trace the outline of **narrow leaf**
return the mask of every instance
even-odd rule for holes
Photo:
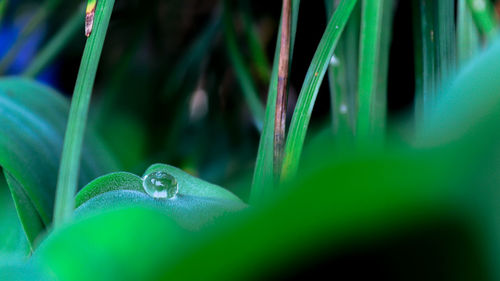
[[[297,169],[304,142],[315,101],[320,87],[334,51],[335,47],[357,1],[355,0],[343,0],[335,12],[327,27],[322,39],[314,56],[308,71],[294,111],[286,144],[282,176],[286,178],[288,176],[294,175]]]

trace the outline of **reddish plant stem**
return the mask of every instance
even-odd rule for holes
[[[291,34],[290,35],[291,25],[291,0],[283,0],[282,22],[282,26],[280,42],[280,51],[278,73],[278,82],[274,130],[274,170],[275,180],[279,182],[282,166],[284,153],[286,118],[288,82],[289,66],[290,40]]]

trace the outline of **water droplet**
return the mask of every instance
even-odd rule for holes
[[[339,61],[335,55],[334,54],[331,58],[330,63],[331,66],[337,66],[339,65]]]
[[[178,191],[178,184],[176,179],[171,175],[165,172],[160,171],[154,172],[147,175],[143,178],[143,187],[146,192],[152,197],[157,198],[165,198],[167,199],[175,197]]]
[[[339,29],[339,26],[337,24],[336,29]]]
[[[341,104],[340,109],[340,113],[342,114],[346,114],[348,110],[347,105],[345,104]]]

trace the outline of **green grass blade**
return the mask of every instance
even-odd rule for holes
[[[5,73],[8,69],[29,38],[29,37],[39,26],[44,20],[52,14],[57,7],[61,0],[47,0],[43,5],[28,22],[23,28],[20,33],[16,41],[13,45],[5,55],[0,61],[0,74]]]
[[[459,60],[461,64],[465,63],[477,53],[479,49],[480,43],[479,33],[474,23],[471,12],[467,6],[466,0],[459,0],[458,3],[457,35],[457,40],[458,54]]]
[[[58,179],[54,215],[54,225],[57,226],[68,220],[72,215],[75,203],[74,198],[76,191],[83,139],[91,95],[97,69],[114,4],[114,0],[99,0],[95,12],[94,27],[92,33],[87,41],[83,55],[72,100],[68,122],[65,137]]]
[[[270,83],[268,93],[265,116],[263,129],[260,140],[253,178],[250,199],[250,204],[257,204],[264,201],[270,197],[274,190],[273,160],[274,150],[274,123],[276,104],[278,81],[278,67],[281,32],[281,23],[280,25],[276,45]],[[296,35],[297,25],[299,13],[300,0],[292,0],[291,31],[289,68],[292,65],[293,53]]]
[[[328,25],[307,73],[292,119],[285,149],[285,156],[282,175],[285,179],[289,175],[295,174],[304,143],[307,130],[314,105],[318,92],[334,51],[335,47],[357,1],[355,0],[344,0],[338,7]]]
[[[448,85],[455,72],[456,66],[456,55],[455,22],[454,18],[455,4],[453,0],[436,1],[426,0],[420,0],[417,7],[420,18],[421,45],[416,47],[421,49],[417,51],[422,55],[421,60],[421,93],[416,98],[416,107],[417,125],[424,121],[432,110],[438,98],[438,93],[443,91]]]
[[[163,94],[168,98],[170,94],[178,92],[181,88],[189,73],[194,69],[199,68],[204,57],[206,57],[211,51],[213,47],[214,37],[216,39],[221,29],[221,19],[220,14],[217,14],[206,26],[200,33],[175,65],[173,69],[169,74],[164,87],[163,88]]]
[[[37,55],[23,74],[24,76],[31,77],[36,77],[44,68],[48,66],[61,51],[74,37],[83,26],[84,24],[83,18],[84,10],[83,6],[77,10],[77,11],[69,20],[63,27],[47,44]]]
[[[443,0],[437,1],[438,5],[437,9],[439,13],[437,18],[438,24],[438,48],[439,52],[438,69],[440,77],[440,88],[442,89],[446,87],[452,77],[454,76],[456,67],[456,37],[455,14],[455,0]]]
[[[231,62],[237,78],[240,84],[247,104],[252,114],[256,127],[261,131],[262,129],[265,112],[256,87],[251,74],[239,49],[229,6],[228,1],[224,1],[224,12],[225,41],[228,52],[229,58]]]
[[[374,118],[373,123],[377,138],[383,140],[386,131],[387,123],[387,93],[388,81],[389,61],[392,38],[392,29],[394,14],[394,0],[384,0],[384,7],[382,15],[382,23],[379,53],[379,68],[377,80],[377,84],[373,109],[374,113]]]
[[[261,81],[268,83],[270,79],[271,73],[271,68],[263,46],[260,40],[255,26],[250,11],[249,1],[244,1],[244,6],[242,10],[242,17],[245,27],[245,33],[248,44],[250,54],[252,58],[252,63]]]
[[[358,6],[353,11],[334,53],[335,60],[332,59],[328,73],[330,92],[332,124],[334,134],[342,139],[354,137],[354,127],[356,116],[356,99],[358,70],[359,38],[359,30],[360,26]],[[325,0],[325,4],[328,20],[332,17],[338,1],[330,0]]]
[[[498,21],[493,7],[491,1],[485,0],[466,0],[469,8],[470,8],[472,15],[477,26],[482,35],[486,37],[489,41],[493,39],[497,36],[498,30]]]
[[[382,18],[384,8],[384,1],[378,0],[363,0],[362,5],[362,21],[360,45],[359,80],[358,92],[359,98],[358,103],[357,136],[363,140],[371,136],[375,133],[373,123],[375,120],[374,103],[377,86],[377,80],[379,68],[379,55],[381,38]]]

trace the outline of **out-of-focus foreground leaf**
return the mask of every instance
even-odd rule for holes
[[[0,166],[4,169],[16,206],[20,218],[31,246],[42,230],[51,223],[57,174],[60,158],[63,138],[66,125],[69,106],[68,100],[54,90],[30,80],[14,78],[0,79]],[[93,133],[89,131],[84,152],[79,180],[80,187],[99,176],[115,169],[115,164],[111,157],[101,145]]]

